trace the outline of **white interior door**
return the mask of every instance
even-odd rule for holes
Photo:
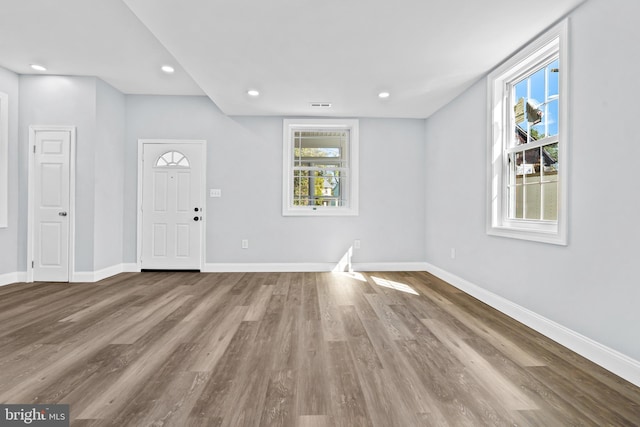
[[[192,269],[199,270],[201,266],[201,252],[203,213],[202,175],[203,143],[144,143],[142,149],[143,164],[142,203],[141,268],[146,269]]]
[[[32,252],[33,260],[32,264],[34,281],[69,281],[70,215],[70,174],[71,132],[66,130],[35,130],[33,174],[33,248]]]

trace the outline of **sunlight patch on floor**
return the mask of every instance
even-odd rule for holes
[[[415,295],[419,295],[420,294],[408,285],[398,282],[393,281],[372,276],[372,279],[377,285],[388,288]]]
[[[347,278],[355,279],[362,282],[367,282],[366,278],[360,273],[356,272],[340,272],[339,274],[344,277],[349,277]]]

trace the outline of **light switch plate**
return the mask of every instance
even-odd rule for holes
[[[221,197],[221,189],[210,189],[210,197],[212,198],[217,197]]]

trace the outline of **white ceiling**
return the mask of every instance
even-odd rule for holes
[[[204,95],[203,91],[167,50],[138,19],[121,0],[0,0],[0,66],[21,74],[44,74],[97,76],[124,93],[139,94]],[[160,70],[160,66],[166,63],[174,65],[177,71],[169,77]],[[33,62],[47,67],[47,73],[37,73],[29,67]]]
[[[0,65],[21,74],[36,74],[28,64],[39,63],[47,67],[50,74],[97,76],[127,94],[208,95],[227,115],[314,115],[368,117],[427,117],[463,91],[518,48],[578,5],[584,0],[399,0],[392,1],[369,0],[0,0]],[[312,102],[331,102],[332,108],[319,111],[308,106]],[[174,65],[176,72],[170,76],[159,71],[162,64]],[[260,90],[260,96],[254,99],[245,93],[250,88]],[[390,98],[378,99],[379,91],[390,91]]]

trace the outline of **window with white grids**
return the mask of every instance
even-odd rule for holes
[[[487,230],[489,234],[566,245],[567,215],[567,87],[566,83],[568,68],[566,57],[567,25],[566,20],[523,49],[490,74],[488,78],[489,100],[488,179],[489,208]]]
[[[284,132],[283,155],[283,215],[358,215],[358,121],[339,119],[308,119],[302,120],[286,119],[283,124]]]

